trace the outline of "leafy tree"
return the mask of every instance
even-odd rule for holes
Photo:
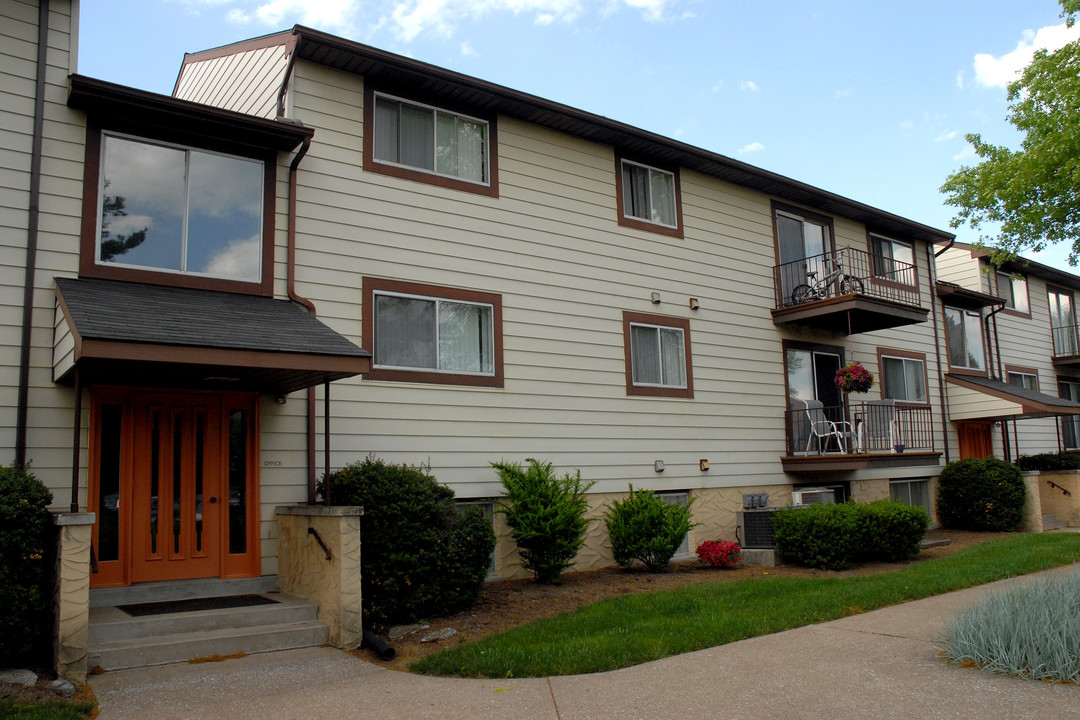
[[[1026,250],[1037,251],[1066,240],[1072,245],[1068,261],[1075,266],[1080,258],[1080,40],[1052,52],[1040,49],[1018,79],[1008,86],[1009,120],[1024,136],[1019,151],[985,142],[979,133],[965,136],[982,160],[973,167],[965,166],[948,177],[940,191],[946,195],[946,203],[959,209],[950,224],[956,229],[965,225],[981,231],[986,223],[999,226],[998,234],[980,235],[979,243],[995,247],[990,258],[999,265]],[[1071,28],[1080,9],[1080,0],[1060,0],[1067,25]]]
[[[110,228],[112,218],[127,216],[126,205],[126,200],[123,196],[105,194],[102,201],[102,216],[100,261],[107,262],[139,246],[145,241],[148,228],[144,227],[127,235],[115,234],[111,233]],[[105,188],[109,187],[110,181],[105,179]]]

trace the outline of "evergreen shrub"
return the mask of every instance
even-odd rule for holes
[[[486,578],[495,540],[490,518],[478,507],[469,507],[462,513],[455,509],[453,491],[437,482],[435,478],[420,468],[392,464],[370,456],[331,474],[323,488],[333,505],[357,505],[365,508],[361,526],[361,548],[363,563],[361,586],[364,623],[380,627],[453,612],[474,605]]]
[[[583,481],[579,470],[557,477],[551,463],[528,458],[528,467],[523,467],[520,463],[504,461],[492,464],[501,480],[506,496],[500,503],[498,511],[505,515],[524,567],[533,573],[536,581],[543,584],[558,584],[561,573],[574,564],[577,553],[584,544],[586,529],[591,520],[584,517],[588,508],[587,491],[595,483]]]
[[[945,527],[966,530],[989,531],[1011,531],[1016,529],[1023,516],[1023,510],[1026,499],[1026,488],[1022,474],[1016,466],[996,458],[989,457],[981,459],[967,459],[951,463],[942,470],[939,480],[938,515],[941,522]]]
[[[643,562],[650,572],[656,572],[666,567],[694,524],[691,522],[693,497],[686,506],[669,503],[650,490],[644,489],[636,490],[630,485],[628,498],[613,501],[604,516],[615,562],[624,569],[631,567],[635,560]]]
[[[1059,471],[1080,470],[1080,454],[1061,452],[1063,453],[1044,453],[1032,455],[1022,455],[1017,460],[1017,466],[1023,471]]]
[[[54,557],[52,523],[48,507],[52,501],[52,494],[43,484],[25,469],[17,467],[0,467],[0,667],[9,667],[43,662],[41,655],[49,645],[47,639],[51,624],[51,595],[49,584],[52,578],[52,562]]]

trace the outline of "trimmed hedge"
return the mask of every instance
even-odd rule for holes
[[[454,507],[454,493],[421,469],[388,463],[370,456],[329,475],[329,492],[332,505],[362,505],[365,513],[361,525],[363,569],[361,584],[364,623],[381,627],[454,612],[475,604],[486,578],[491,555],[496,542],[490,518],[478,506],[459,513]]]
[[[1023,510],[1026,500],[1026,488],[1022,474],[1016,466],[993,457],[978,459],[967,459],[951,463],[942,470],[939,480],[938,518],[945,527],[965,530],[988,531],[1010,531],[1016,529],[1023,517]]]
[[[929,517],[924,509],[889,500],[866,504],[846,503],[782,509],[773,516],[773,526],[777,552],[784,561],[817,568],[836,570],[847,569],[857,562],[900,561],[918,554],[921,541],[929,524]]]
[[[1017,460],[1017,466],[1023,471],[1041,471],[1080,470],[1080,454],[1070,453],[1043,453],[1032,455],[1022,455]]]
[[[53,544],[52,523],[48,507],[52,501],[52,494],[38,479],[20,467],[0,467],[0,667],[12,667],[44,661],[41,655],[50,645],[47,641],[51,620],[51,596],[47,587],[52,575]]]
[[[636,559],[644,563],[650,572],[656,572],[666,567],[692,527],[691,497],[685,507],[667,502],[649,489],[635,489],[630,485],[628,498],[613,501],[604,516],[615,562],[622,568],[629,569]]]

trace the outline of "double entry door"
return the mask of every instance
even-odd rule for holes
[[[255,571],[257,488],[254,469],[255,397],[247,394],[103,390],[92,394],[90,502],[98,514],[94,537],[98,569],[91,582],[96,586],[124,585],[138,582],[252,575]]]

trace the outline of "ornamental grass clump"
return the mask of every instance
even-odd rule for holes
[[[620,568],[629,569],[636,560],[645,564],[650,572],[658,572],[666,567],[694,524],[691,520],[693,498],[684,506],[669,503],[649,489],[635,489],[630,485],[628,498],[613,501],[605,513],[604,517],[615,561]]]
[[[943,656],[953,662],[1003,674],[1054,682],[1080,683],[1080,571],[1073,571],[1069,576],[1039,581],[1003,592],[987,595],[973,607],[956,615],[954,619],[946,624],[943,640]]]
[[[528,467],[505,461],[491,464],[501,479],[507,497],[499,503],[498,512],[504,514],[524,567],[533,573],[537,582],[543,584],[558,584],[562,572],[574,564],[578,552],[584,543],[586,530],[590,519],[584,518],[588,508],[587,491],[595,483],[583,481],[579,470],[557,477],[551,463],[528,458]]]

